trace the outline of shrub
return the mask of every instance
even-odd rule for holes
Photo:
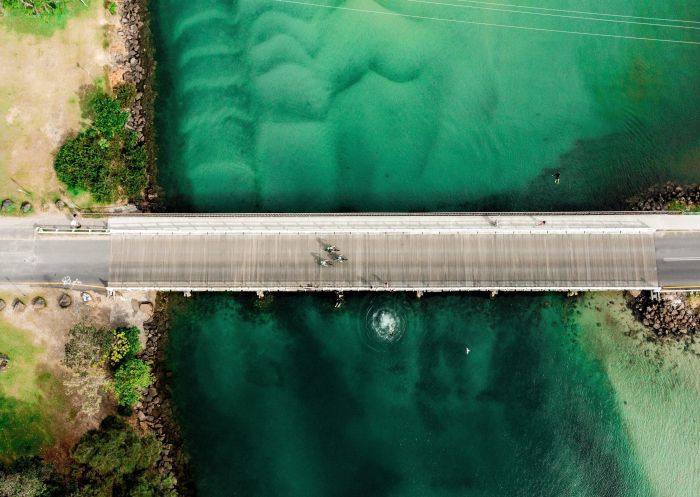
[[[119,405],[132,406],[139,400],[141,391],[151,385],[153,381],[150,366],[142,360],[138,359],[129,359],[119,366],[114,374],[113,385],[114,391]]]
[[[141,346],[139,338],[140,332],[137,327],[121,327],[114,330],[112,340],[110,351],[110,360],[113,365],[117,365],[125,359],[132,358],[141,351]]]
[[[134,83],[123,83],[114,87],[113,91],[116,99],[118,101],[122,108],[128,108],[134,103],[137,92]]]
[[[117,99],[101,91],[96,91],[91,97],[88,102],[88,115],[93,121],[92,125],[102,137],[110,139],[120,130],[126,125],[129,117],[129,112],[122,110],[122,106]]]
[[[124,128],[130,114],[122,108],[126,106],[122,102],[127,102],[135,90],[128,85],[117,87],[119,93],[116,99],[100,90],[94,92],[87,98],[86,115],[92,119],[92,125],[64,143],[57,153],[54,164],[58,178],[71,189],[90,191],[97,202],[110,202],[119,197],[133,198],[140,195],[146,184],[146,157],[143,148],[138,142],[138,136],[134,130]]]
[[[16,11],[27,15],[41,17],[46,17],[58,15],[64,13],[66,9],[66,0],[1,0],[1,4],[3,8]]]
[[[102,421],[99,430],[91,430],[85,434],[72,450],[72,455],[76,465],[73,475],[80,488],[72,497],[102,496],[109,495],[115,496],[120,495],[136,497],[175,497],[172,481],[160,477],[156,472],[154,466],[160,455],[161,444],[151,436],[140,437],[130,425],[120,418],[109,416]]]
[[[99,366],[103,364],[110,346],[111,340],[111,331],[107,329],[103,329],[79,324],[70,329],[69,334],[69,339],[64,347],[65,353],[64,364],[71,369],[82,370],[87,369],[93,366]]]
[[[24,458],[18,460],[12,464],[0,468],[0,497],[47,497],[54,494],[57,489],[57,485],[54,481],[55,477],[52,467],[45,465],[39,458]]]

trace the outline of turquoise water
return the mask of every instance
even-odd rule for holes
[[[201,495],[290,496],[586,496],[647,496],[651,493],[622,425],[611,386],[598,360],[582,353],[572,302],[560,297],[507,296],[496,299],[434,296],[418,300],[411,296],[353,295],[346,307],[336,312],[328,299],[305,296],[277,296],[268,313],[255,310],[251,296],[234,297],[223,295],[196,298],[185,312],[175,310],[170,353],[176,366],[175,393],[186,416],[185,429],[199,473]],[[396,341],[384,340],[372,327],[372,314],[386,312],[399,322]]]
[[[700,20],[700,4],[678,0],[652,3],[639,0],[590,1],[540,0],[526,8],[463,0],[308,1],[311,5],[273,1],[153,1],[158,68],[159,179],[171,211],[363,211],[608,209],[656,181],[700,181],[700,24],[660,19]],[[699,426],[690,413],[700,408],[700,369],[697,358],[679,350],[659,352],[622,333],[633,329],[619,295],[577,301],[546,295],[500,296],[494,301],[473,295],[411,296],[347,295],[347,306],[335,312],[332,296],[277,295],[267,309],[256,308],[250,295],[202,295],[173,301],[169,365],[175,372],[172,385],[200,496],[246,496],[687,497],[700,494]],[[593,15],[589,12],[624,14],[641,18]],[[561,171],[561,184],[553,185],[553,172]]]
[[[650,3],[640,0],[539,0],[531,6],[646,17],[641,19],[505,7],[479,2],[419,0],[348,1],[308,0],[312,5],[266,0],[165,2],[154,2],[160,78],[159,120],[161,181],[173,210],[224,211],[445,210],[538,210],[617,207],[626,198],[658,180],[699,180],[700,24],[651,20],[647,17],[700,21],[700,3],[681,0]],[[563,182],[555,187],[550,174],[560,170]],[[463,22],[506,25],[502,27],[467,24]],[[438,17],[443,21],[406,16]]]

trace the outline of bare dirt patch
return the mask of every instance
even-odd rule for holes
[[[106,77],[110,61],[106,38],[109,28],[106,16],[110,16],[99,2],[93,2],[90,7],[68,21],[65,28],[56,30],[50,37],[15,32],[0,21],[0,124],[0,197],[32,201],[37,211],[44,203],[48,209],[54,197],[58,197],[61,189],[53,169],[53,156],[63,140],[70,134],[79,130],[81,122],[79,96],[80,88],[94,83],[96,79]]]

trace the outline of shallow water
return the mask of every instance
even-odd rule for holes
[[[559,296],[500,296],[495,300],[457,296],[353,295],[342,309],[334,310],[332,297],[276,296],[266,312],[256,308],[253,296],[198,296],[184,307],[174,303],[170,355],[175,372],[174,384],[202,495],[290,496],[491,496],[624,497],[695,495],[700,488],[695,448],[700,440],[700,426],[685,409],[698,407],[700,362],[689,354],[672,355],[666,365],[660,357],[645,357],[639,341],[621,335],[625,322],[599,323],[623,304],[618,296],[612,309],[597,313],[592,307],[607,306],[607,297],[593,305]],[[390,341],[367,315],[379,307],[404,323],[401,338]]]
[[[163,0],[153,3],[159,74],[159,175],[172,211],[331,211],[608,209],[621,206],[625,199],[658,180],[700,181],[700,44],[700,24],[588,14],[602,12],[670,19],[700,19],[700,4],[676,0],[652,4],[638,0],[590,1],[540,0],[529,9],[469,1],[357,1],[324,3],[334,8],[255,0],[178,2]],[[248,295],[201,295],[173,302],[169,365],[175,372],[172,386],[201,496],[420,496],[685,497],[700,494],[699,426],[689,413],[700,407],[698,358],[681,351],[665,351],[661,368],[654,352],[644,356],[639,341],[621,333],[631,327],[617,297],[595,305],[550,295],[500,296],[493,301],[474,295],[411,296],[349,295],[344,309],[334,311],[332,296],[276,296],[268,310],[258,309]],[[561,171],[561,184],[553,185],[553,172]]]
[[[624,199],[657,180],[699,180],[700,92],[700,24],[500,7],[482,2],[411,0],[330,2],[309,0],[312,6],[268,0],[165,2],[155,2],[160,82],[159,116],[161,180],[174,210],[224,211],[443,210],[522,210],[618,207]],[[677,0],[651,4],[638,0],[592,1],[538,0],[538,7],[700,21],[700,3]],[[550,174],[559,170],[563,181],[556,187]],[[436,17],[460,22],[439,21],[406,16]],[[461,22],[507,25],[502,27],[465,24]]]

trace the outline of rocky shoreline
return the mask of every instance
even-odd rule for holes
[[[163,448],[157,466],[161,473],[174,479],[178,495],[183,496],[195,495],[186,454],[178,424],[175,419],[168,383],[172,373],[165,368],[168,330],[167,296],[161,293],[157,298],[153,318],[144,325],[147,343],[141,356],[152,365],[155,382],[144,394],[142,398],[134,407],[134,412],[140,428],[144,431],[152,433],[162,444]]]
[[[672,340],[679,341],[691,340],[700,327],[700,319],[696,313],[689,304],[686,295],[675,293],[665,293],[656,298],[647,292],[643,292],[638,295],[631,295],[628,304],[639,321],[652,332],[652,339],[663,341],[668,341]]]
[[[116,32],[117,36],[112,51],[112,72],[110,80],[115,84],[120,82],[133,84],[136,89],[136,95],[130,110],[130,117],[126,125],[138,134],[139,142],[144,147],[148,164],[148,183],[144,193],[145,200],[139,204],[139,210],[149,212],[155,208],[159,189],[156,183],[157,172],[154,122],[155,78],[155,60],[150,27],[150,16],[148,8],[148,0],[119,0],[118,5],[119,22]]]
[[[700,184],[681,185],[671,182],[658,184],[651,187],[645,192],[629,199],[627,203],[633,211],[655,211],[678,210],[689,210],[700,209]]]

